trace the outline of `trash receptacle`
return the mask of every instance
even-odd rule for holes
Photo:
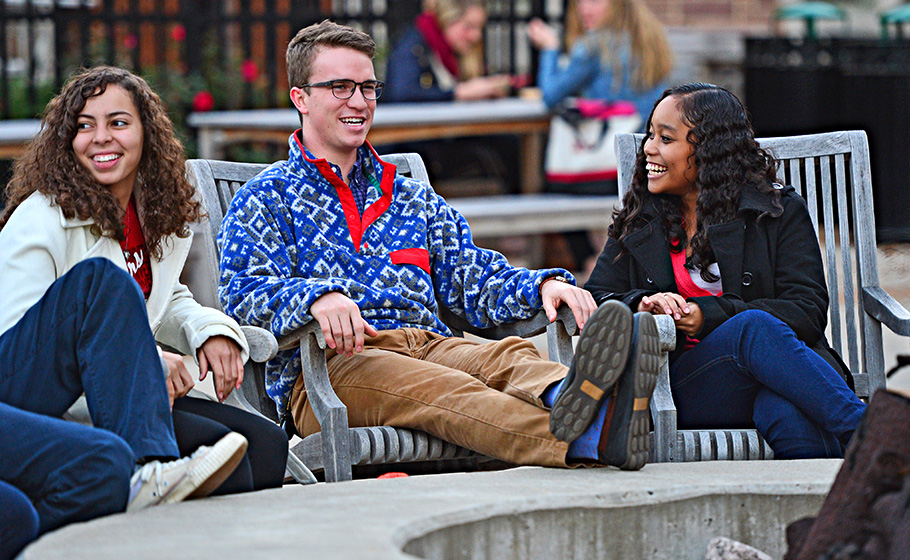
[[[750,112],[756,133],[761,136],[771,136],[832,131],[837,128],[839,80],[832,41],[808,41],[783,38],[746,38],[745,82],[745,103]]]
[[[851,129],[865,130],[869,136],[877,239],[881,242],[910,242],[910,145],[904,138],[910,128],[910,41],[896,40],[858,39],[797,40],[775,38],[771,39],[746,39],[745,100],[758,136],[787,135]]]
[[[905,140],[910,126],[910,41],[890,41],[858,40],[844,42],[840,45],[839,71],[843,85],[841,113],[847,127],[865,130],[869,137],[877,238],[879,242],[910,242],[910,144]]]

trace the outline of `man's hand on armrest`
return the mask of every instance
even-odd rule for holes
[[[340,354],[351,356],[356,352],[363,351],[364,334],[371,336],[377,336],[377,331],[362,318],[359,308],[355,302],[345,295],[339,292],[329,292],[316,299],[310,306],[310,313],[319,324],[321,328],[327,345],[335,350]]]
[[[567,304],[573,313],[579,330],[583,329],[586,322],[597,307],[592,295],[586,290],[561,281],[556,281],[554,276],[544,281],[540,286],[540,293],[545,311],[549,320],[554,321],[557,315],[557,309],[561,303]]]

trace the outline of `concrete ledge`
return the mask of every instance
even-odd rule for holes
[[[489,473],[453,474],[300,486],[153,508],[133,514],[122,514],[68,527],[43,537],[24,552],[24,559],[65,557],[71,559],[262,558],[404,559],[418,557],[438,559],[498,558],[703,558],[710,537],[726,536],[751,544],[778,558],[784,553],[784,528],[791,520],[816,513],[841,463],[837,460],[724,462],[649,465],[639,472],[598,469],[568,470],[525,468]]]

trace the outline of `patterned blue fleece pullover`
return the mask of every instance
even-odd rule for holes
[[[339,291],[357,303],[365,320],[378,330],[413,327],[451,336],[451,331],[437,318],[437,301],[479,328],[530,317],[542,306],[538,287],[547,276],[562,276],[574,281],[569,273],[560,269],[533,271],[511,266],[502,254],[475,246],[467,221],[426,183],[396,174],[394,165],[381,161],[368,144],[360,148],[372,156],[380,187],[369,189],[362,217],[348,187],[324,159],[313,159],[303,148],[296,133],[291,136],[289,160],[277,162],[251,180],[236,194],[224,219],[218,242],[221,248],[219,296],[225,312],[244,324],[260,326],[282,337],[310,321],[309,306],[326,292]],[[283,418],[292,388],[301,370],[300,349],[282,352],[266,366],[267,393],[274,399]]]

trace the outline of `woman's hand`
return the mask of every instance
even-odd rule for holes
[[[638,306],[638,311],[649,312],[653,314],[664,314],[672,316],[675,321],[680,319],[690,312],[690,304],[681,295],[673,293],[665,292],[643,297]]]
[[[219,401],[223,402],[234,388],[239,388],[243,379],[243,365],[240,348],[233,340],[225,336],[212,336],[204,342],[198,351],[198,360],[200,373],[199,380],[203,380],[209,369],[213,370],[215,391]]]
[[[684,315],[679,319],[675,321],[676,328],[692,338],[703,329],[704,323],[704,316],[698,304],[694,302],[688,302],[689,312]]]
[[[168,366],[168,374],[166,382],[170,404],[172,408],[175,399],[185,396],[195,384],[185,364],[182,356],[169,352],[162,352],[163,357]]]
[[[680,294],[668,293],[659,293],[643,297],[638,306],[638,311],[649,312],[653,314],[665,314],[673,317],[676,328],[689,336],[693,336],[704,327],[704,316],[697,303],[687,301]]]
[[[559,48],[559,41],[555,30],[550,26],[545,23],[539,18],[534,18],[529,23],[527,29],[528,36],[535,48],[543,50],[555,50]]]

